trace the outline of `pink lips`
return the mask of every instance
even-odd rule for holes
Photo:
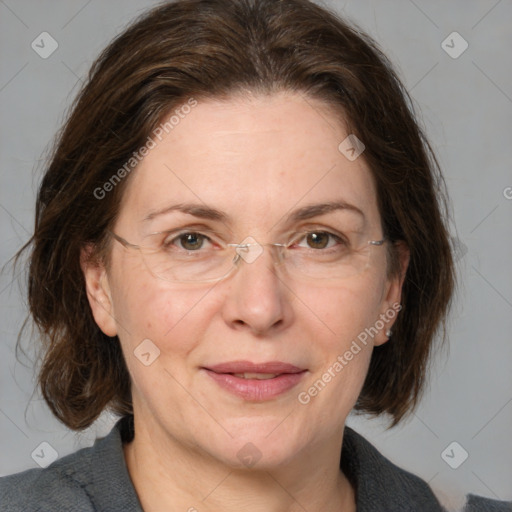
[[[302,379],[306,371],[291,364],[276,361],[257,364],[247,361],[232,361],[234,362],[222,363],[202,369],[222,388],[246,400],[253,401],[262,401],[274,398],[288,391],[297,385]],[[268,379],[244,378],[232,374],[245,374],[243,373],[262,374],[277,374],[276,376]]]

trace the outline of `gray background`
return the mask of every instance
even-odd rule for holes
[[[420,112],[422,121],[439,157],[451,196],[454,223],[450,226],[457,248],[460,285],[449,325],[449,350],[436,355],[430,384],[420,408],[408,422],[387,432],[382,421],[351,417],[349,422],[393,461],[426,479],[448,507],[456,508],[463,493],[471,492],[495,498],[512,499],[512,342],[512,267],[512,176],[511,169],[512,89],[510,51],[512,47],[512,1],[506,0],[440,1],[385,0],[331,1],[324,3],[355,21],[368,31],[379,43],[397,67]],[[33,225],[34,198],[49,144],[92,61],[111,38],[121,30],[129,20],[156,2],[145,0],[0,0],[0,265],[4,265],[28,237]],[[37,466],[30,454],[45,440],[62,456],[93,442],[94,438],[107,432],[115,419],[105,415],[90,429],[80,435],[68,431],[52,417],[34,386],[34,373],[30,364],[22,365],[15,359],[15,340],[27,310],[19,279],[7,267],[0,276],[0,391],[0,476]],[[58,49],[45,60],[30,47],[32,42],[45,30],[58,42]],[[455,470],[440,455],[455,440],[470,456]],[[441,44],[455,30],[470,46],[457,58],[450,57]],[[461,459],[462,448],[448,449],[452,464]],[[461,40],[447,39],[453,53],[461,49]]]

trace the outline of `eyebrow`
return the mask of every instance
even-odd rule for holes
[[[227,214],[214,208],[199,204],[191,203],[181,203],[166,207],[162,209],[150,212],[143,220],[145,222],[152,220],[156,217],[177,211],[194,216],[199,218],[217,221],[225,223],[229,223],[230,219]],[[321,203],[304,206],[293,211],[286,215],[286,221],[290,223],[305,220],[330,213],[335,211],[346,210],[356,213],[365,219],[363,211],[354,205],[343,201],[333,201],[331,202]]]
[[[363,211],[354,205],[351,204],[344,201],[334,201],[331,202],[309,205],[298,209],[292,212],[288,215],[287,220],[292,221],[300,221],[327,214],[335,211],[346,210],[354,212],[361,216],[364,220],[365,216]]]
[[[181,204],[172,205],[159,210],[150,212],[143,220],[144,222],[149,221],[158,216],[164,215],[172,212],[177,211],[191,215],[200,218],[219,221],[223,222],[227,222],[228,216],[224,213],[216,209],[203,205],[191,203],[179,203]]]

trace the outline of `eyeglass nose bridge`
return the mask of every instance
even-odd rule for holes
[[[237,256],[234,262],[235,266],[241,259],[250,264],[260,257],[264,250],[264,246],[269,246],[286,247],[286,244],[276,243],[268,243],[262,244],[258,242],[252,237],[248,237],[240,243],[236,244],[230,243],[227,245],[234,248]]]

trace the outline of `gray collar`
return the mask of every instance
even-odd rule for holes
[[[441,506],[428,484],[416,476],[398,467],[378,452],[376,448],[363,437],[349,427],[345,427],[340,467],[356,489],[357,512],[409,512],[413,511],[438,512],[445,512],[445,509]]]

